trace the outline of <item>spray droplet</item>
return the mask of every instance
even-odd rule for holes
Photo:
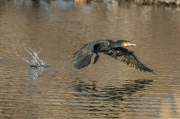
[[[26,60],[28,59],[23,58],[23,60],[27,62],[27,64],[28,62],[31,67],[37,67],[35,68],[40,67],[47,67],[46,63],[43,61],[39,59],[38,54],[38,53],[42,51],[42,48],[40,51],[36,52],[35,51],[31,49],[31,47],[28,48],[30,49],[25,48],[27,52],[31,55],[33,59],[30,61]]]

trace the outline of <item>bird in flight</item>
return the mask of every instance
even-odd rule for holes
[[[142,71],[146,72],[150,72],[155,73],[151,69],[144,65],[136,55],[135,53],[125,48],[127,46],[136,46],[136,44],[133,44],[128,41],[124,40],[119,40],[115,42],[111,40],[101,40],[97,41],[94,42],[90,43],[89,43],[84,46],[74,54],[74,67],[78,69],[83,68],[87,66],[91,63],[91,58],[95,52],[96,56],[94,60],[94,65],[99,58],[98,52],[99,53],[104,53],[112,57],[121,62],[123,62],[127,64],[128,66],[133,67],[134,67],[139,70]]]

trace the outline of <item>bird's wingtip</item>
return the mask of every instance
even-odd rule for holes
[[[153,70],[150,72],[156,75],[157,75],[157,72],[159,71]]]

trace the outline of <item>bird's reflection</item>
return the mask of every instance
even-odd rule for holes
[[[135,93],[137,92],[135,91],[141,91],[141,88],[143,91],[143,87],[144,88],[146,84],[148,84],[154,80],[150,79],[136,79],[138,80],[131,81],[126,84],[122,84],[122,86],[120,87],[115,87],[111,85],[110,86],[106,86],[99,91],[95,88],[97,88],[97,83],[96,81],[92,81],[92,84],[86,84],[85,82],[79,81],[78,84],[74,85],[74,89],[79,92],[87,92],[91,94],[94,93],[93,96],[102,97],[104,97],[103,95],[109,95],[109,99],[122,99],[118,97],[123,97],[121,96],[125,94],[127,95],[131,95]],[[105,96],[106,97],[108,96]]]
[[[82,106],[82,110],[86,110],[91,112],[90,113],[97,116],[98,115],[111,118],[124,117],[125,115],[126,114],[122,112],[131,111],[133,111],[135,107],[131,107],[128,103],[127,105],[126,102],[130,102],[132,100],[133,102],[134,98],[137,102],[140,99],[133,97],[133,95],[138,94],[144,90],[147,84],[150,85],[151,81],[152,82],[154,81],[151,79],[136,79],[138,80],[129,81],[125,84],[123,84],[119,87],[115,86],[113,86],[113,84],[100,88],[98,87],[97,89],[98,82],[94,81],[93,80],[92,84],[88,84],[84,82],[80,81],[75,83],[77,84],[74,85],[74,90],[81,93],[74,93],[74,95],[77,99],[79,98],[80,99],[84,98],[88,100],[85,102],[89,104],[85,104],[84,109]]]

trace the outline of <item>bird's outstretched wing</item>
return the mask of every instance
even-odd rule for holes
[[[96,42],[87,44],[79,50],[74,54],[74,67],[78,69],[83,68],[87,66],[91,63],[91,57],[93,56],[94,50],[94,46],[98,44],[99,43],[94,43]]]
[[[152,70],[145,66],[135,54],[135,53],[123,47],[117,47],[119,48],[114,48],[104,53],[111,56],[115,58],[116,60],[121,61],[125,63],[130,66],[135,67],[135,68],[140,70],[141,71],[150,72],[154,73],[153,70]]]

